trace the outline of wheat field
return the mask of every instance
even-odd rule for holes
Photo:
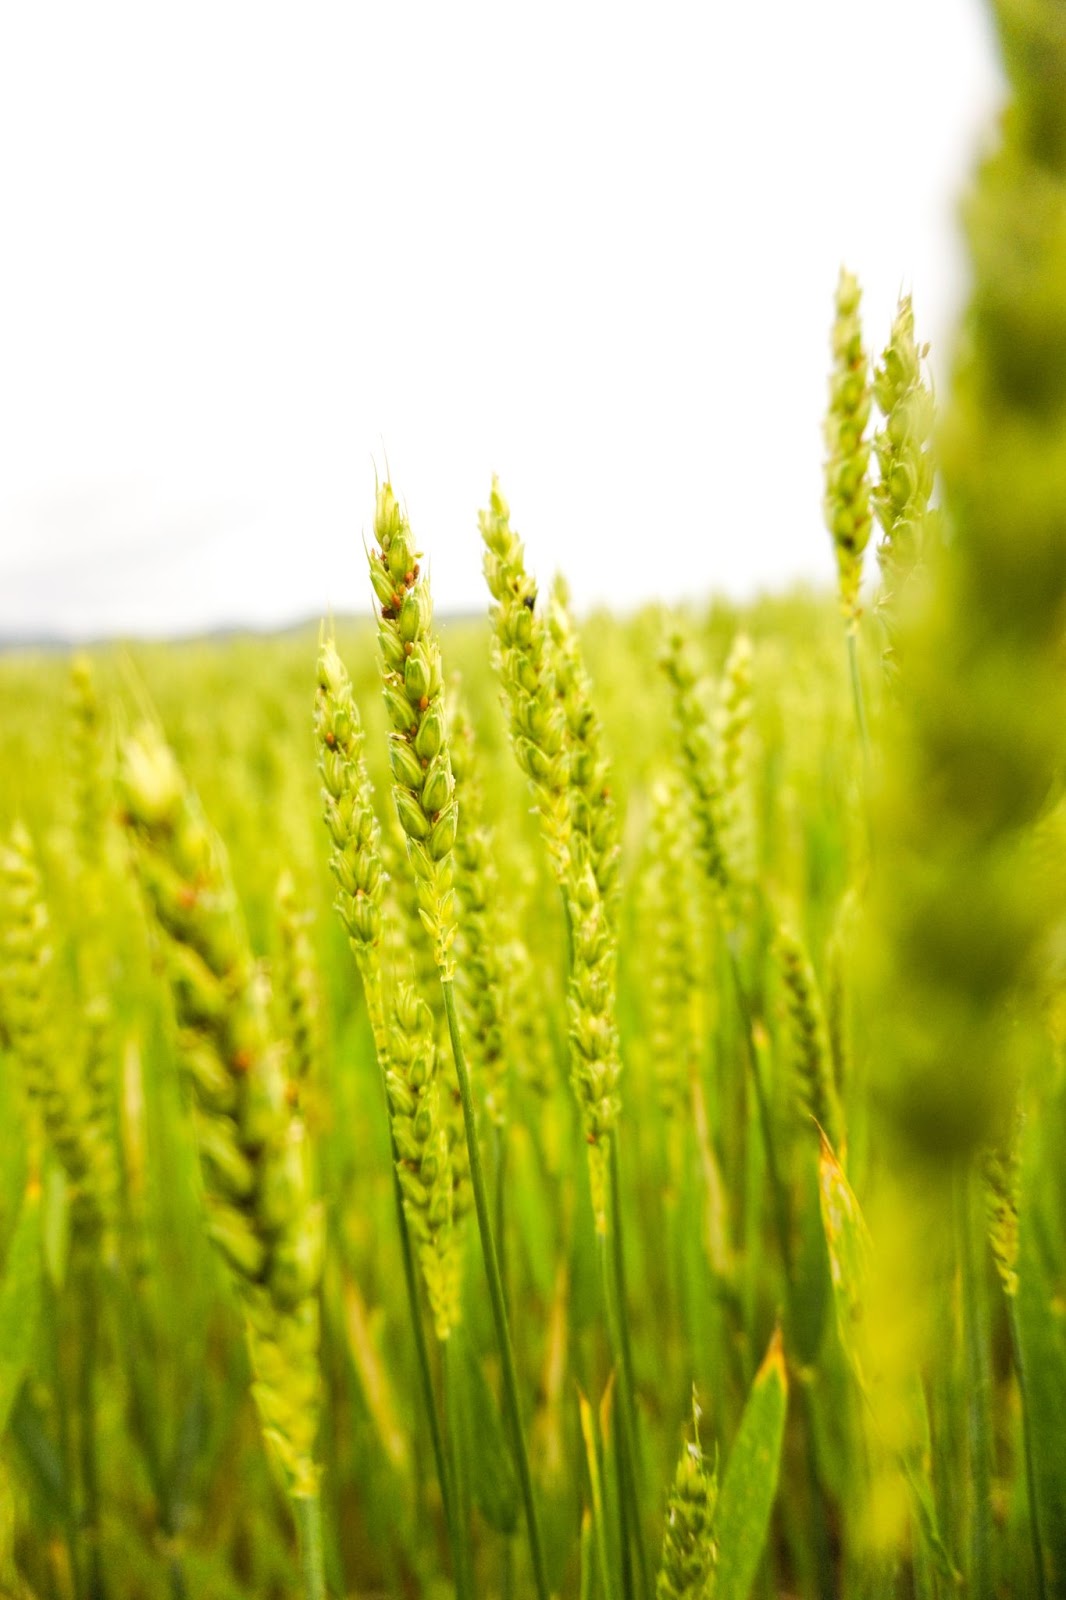
[[[39,1600],[420,1596],[660,1600],[1066,1595],[1066,802],[1066,9],[1060,0],[997,0],[1011,103],[977,168],[964,210],[972,280],[946,392],[933,395],[919,317],[905,296],[889,329],[866,324],[859,278],[846,269],[826,298],[825,533],[837,557],[838,591],[575,617],[564,579],[542,571],[497,480],[469,518],[487,578],[482,618],[433,615],[431,530],[410,527],[400,485],[383,480],[350,558],[367,572],[365,615],[291,633],[0,655],[0,1594]],[[701,510],[673,504],[664,478],[663,527],[649,531],[669,561],[671,523]]]

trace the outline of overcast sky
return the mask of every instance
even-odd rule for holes
[[[374,468],[387,465],[429,558],[438,607],[484,606],[476,515],[498,470],[533,566],[544,578],[563,565],[582,606],[829,580],[832,561],[820,518],[822,417],[833,289],[842,260],[861,276],[870,344],[883,345],[900,286],[913,290],[920,333],[933,339],[943,367],[963,282],[956,202],[1000,91],[989,26],[978,0],[764,0],[743,5],[429,4],[35,3],[0,10],[0,632],[166,631],[370,608],[361,540],[372,516]]]

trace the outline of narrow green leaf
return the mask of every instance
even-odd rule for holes
[[[714,1600],[747,1600],[759,1566],[767,1535],[778,1479],[787,1406],[788,1385],[781,1338],[777,1331],[754,1381],[725,1470],[715,1522],[719,1553],[717,1576],[712,1589]]]
[[[27,1186],[0,1282],[0,1437],[5,1432],[12,1407],[20,1389],[34,1345],[40,1316],[42,1254],[41,1249],[41,1191],[39,1183],[33,1181]]]

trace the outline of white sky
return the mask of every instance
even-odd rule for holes
[[[843,259],[864,282],[869,343],[882,346],[901,285],[913,289],[920,332],[945,349],[962,286],[956,203],[999,90],[990,32],[980,0],[754,0],[742,5],[406,4],[15,4],[0,11],[0,632],[164,631],[370,608],[360,536],[372,516],[374,462],[385,461],[429,557],[438,607],[484,607],[476,515],[498,470],[533,566],[544,578],[563,565],[581,606],[828,580],[832,563],[821,521],[821,429],[833,287]]]

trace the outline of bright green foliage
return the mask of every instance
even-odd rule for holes
[[[872,527],[868,476],[870,445],[865,433],[871,409],[869,363],[863,341],[860,313],[861,292],[856,278],[842,267],[837,288],[832,343],[833,364],[829,387],[829,404],[825,422],[826,449],[824,515],[836,551],[841,605],[850,627],[856,627],[859,616],[863,558]]]

